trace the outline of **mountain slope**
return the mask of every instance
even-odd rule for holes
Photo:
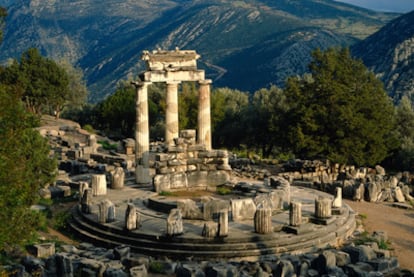
[[[66,0],[0,0],[0,5],[9,5],[4,40],[0,48],[0,60],[5,61],[10,58],[16,58],[29,47],[38,47],[43,54],[55,59],[66,58],[83,69],[91,92],[90,101],[96,101],[113,92],[119,79],[135,78],[143,66],[140,57],[142,51],[158,48],[171,49],[178,47],[182,49],[194,49],[201,54],[200,67],[206,69],[207,76],[215,80],[214,85],[226,86],[253,91],[271,83],[282,85],[287,75],[303,73],[309,60],[309,52],[316,47],[323,48],[339,45],[350,45],[360,38],[369,35],[397,15],[378,13],[329,0],[263,0],[259,1],[199,0],[194,1],[178,0],[113,0],[109,1],[87,0],[70,1]]]
[[[402,16],[392,21],[381,29],[363,41],[355,45],[351,49],[354,55],[361,58],[364,62],[366,66],[376,73],[379,78],[383,81],[386,89],[395,102],[399,101],[403,95],[408,96],[413,102],[414,98],[414,11]]]

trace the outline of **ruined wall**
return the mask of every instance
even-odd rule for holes
[[[154,178],[154,188],[156,192],[199,189],[215,189],[216,186],[224,184],[228,182],[230,178],[231,168],[228,163],[228,152],[225,150],[206,150],[205,145],[196,144],[196,130],[181,130],[180,137],[174,140],[174,145],[167,148],[165,153],[160,153],[156,155],[155,164],[156,174]]]

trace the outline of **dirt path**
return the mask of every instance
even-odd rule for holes
[[[401,268],[412,270],[414,270],[414,210],[409,210],[401,209],[390,206],[390,204],[381,204],[365,202],[355,202],[346,200],[345,202],[357,213],[366,215],[366,219],[364,221],[365,230],[371,233],[374,231],[382,230],[387,232],[389,240],[391,241],[391,247],[394,251],[394,253],[398,258]]]

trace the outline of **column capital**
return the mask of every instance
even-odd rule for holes
[[[207,80],[202,80],[198,81],[200,85],[208,85],[212,83],[212,80],[210,79],[205,79]]]
[[[152,82],[146,81],[133,81],[130,83],[136,87],[136,88],[150,85],[152,84]]]
[[[169,81],[164,82],[168,85],[176,85],[181,84],[181,81],[172,80],[170,81]]]

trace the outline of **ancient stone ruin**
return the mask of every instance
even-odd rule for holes
[[[144,51],[142,58],[146,61],[147,69],[134,84],[137,88],[136,95],[137,114],[135,139],[125,139],[116,151],[103,151],[97,144],[97,138],[75,127],[64,130],[42,130],[43,134],[51,140],[60,158],[60,175],[65,177],[67,181],[60,185],[49,187],[42,191],[43,195],[53,197],[55,187],[59,187],[62,195],[74,188],[79,190],[79,203],[72,210],[72,219],[69,224],[74,233],[94,244],[113,249],[113,257],[124,262],[129,259],[130,252],[157,258],[166,257],[188,262],[176,265],[173,273],[192,274],[197,271],[207,274],[228,274],[237,276],[242,264],[212,264],[201,268],[201,261],[252,261],[270,264],[274,262],[273,269],[257,269],[258,274],[265,271],[276,276],[290,276],[302,274],[312,276],[340,273],[355,273],[361,267],[370,269],[362,272],[388,272],[398,267],[398,261],[389,258],[388,252],[351,245],[344,251],[330,248],[342,246],[354,232],[356,225],[355,214],[342,200],[342,195],[349,197],[348,177],[352,174],[377,185],[380,178],[371,177],[363,170],[344,171],[335,165],[317,167],[314,171],[301,169],[275,174],[260,172],[258,180],[236,181],[235,172],[230,165],[239,162],[246,167],[250,161],[232,161],[227,150],[213,150],[211,143],[210,106],[210,80],[204,80],[204,70],[198,70],[196,61],[199,57],[195,51],[158,51]],[[164,144],[156,151],[150,147],[149,138],[147,91],[149,84],[164,81],[167,85],[166,130]],[[177,92],[179,83],[184,81],[198,82],[199,88],[198,130],[179,130]],[[359,181],[352,184],[353,196],[369,197],[376,186],[364,184],[360,190]],[[53,255],[53,261],[60,263],[64,258],[69,271],[73,272],[72,264],[81,263],[71,256],[76,250],[67,248],[68,255]],[[128,269],[131,276],[147,276],[148,264],[135,262]],[[216,188],[221,186],[231,189],[231,193],[224,195],[215,194]],[[169,196],[169,192],[192,192],[181,197]],[[397,191],[398,181],[390,180],[390,191]],[[77,138],[75,142],[68,138],[69,133]],[[100,261],[96,271],[103,273]],[[39,252],[46,247],[39,245]],[[198,197],[199,190],[205,193]],[[82,247],[90,247],[85,242]],[[375,195],[379,198],[378,189]]]

